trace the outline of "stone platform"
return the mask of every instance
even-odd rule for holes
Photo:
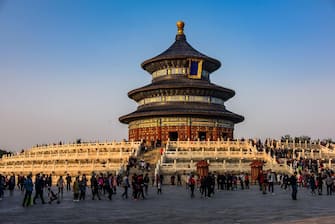
[[[283,191],[276,185],[275,195],[268,194],[264,195],[259,192],[257,187],[253,186],[251,190],[225,191],[216,191],[214,197],[209,199],[200,198],[199,192],[196,192],[196,197],[191,199],[188,192],[185,187],[169,186],[164,185],[162,189],[163,195],[156,195],[156,188],[149,189],[149,195],[146,200],[141,200],[135,201],[131,199],[126,200],[122,200],[120,196],[121,189],[114,195],[112,202],[103,196],[101,201],[96,200],[92,201],[90,189],[87,192],[87,200],[76,203],[72,201],[72,192],[64,192],[64,197],[60,204],[48,204],[42,205],[38,200],[38,204],[27,208],[21,206],[23,195],[20,191],[15,191],[13,196],[9,196],[7,190],[4,198],[0,203],[0,224],[19,223],[72,223],[116,223],[120,224],[125,223],[172,223],[176,224],[183,223],[278,223],[334,223],[335,217],[335,196],[312,196],[307,189],[302,189],[298,191],[298,201],[292,201],[290,197],[290,191]]]

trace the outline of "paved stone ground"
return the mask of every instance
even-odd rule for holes
[[[11,198],[6,191],[5,197],[0,203],[0,224],[15,223],[102,223],[144,223],[148,224],[155,223],[234,223],[274,223],[278,224],[289,223],[335,223],[335,196],[313,196],[305,189],[299,190],[298,195],[298,201],[293,201],[290,197],[290,191],[285,192],[276,186],[275,191],[275,195],[268,194],[262,195],[254,185],[251,190],[237,191],[217,191],[212,199],[202,199],[197,191],[196,197],[192,200],[184,187],[170,186],[163,186],[163,195],[157,195],[154,189],[150,189],[147,200],[134,201],[130,199],[126,200],[122,200],[120,196],[121,188],[111,202],[103,196],[101,201],[96,200],[92,202],[89,188],[86,201],[72,202],[72,192],[65,192],[64,197],[60,204],[48,204],[42,205],[38,200],[38,204],[27,208],[21,206],[23,195],[17,190]]]

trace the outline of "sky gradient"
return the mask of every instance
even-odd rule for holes
[[[80,138],[86,141],[122,140],[128,138],[128,127],[119,122],[118,118],[135,110],[137,104],[126,96],[130,90],[149,84],[152,76],[140,68],[140,63],[162,52],[173,43],[177,29],[175,23],[179,20],[185,21],[185,32],[188,42],[199,51],[221,61],[223,66],[211,75],[211,82],[235,90],[237,95],[226,103],[227,109],[245,116],[245,121],[235,126],[235,137],[269,137],[278,138],[286,133],[293,136],[308,135],[314,138],[335,138],[335,76],[334,72],[335,58],[335,2],[330,0],[238,1],[178,1],[84,1],[54,0],[0,1],[0,148],[14,151],[40,144],[64,141],[68,142]]]

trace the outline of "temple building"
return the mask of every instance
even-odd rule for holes
[[[152,81],[149,85],[133,90],[128,93],[129,98],[135,100],[138,104],[137,110],[118,119],[122,122],[129,125],[129,141],[136,141],[143,140],[148,143],[159,142],[165,143],[168,139],[173,141],[178,140],[202,140],[233,139],[234,124],[244,121],[244,117],[227,110],[225,106],[225,102],[236,94],[233,90],[211,83],[210,78],[211,73],[219,69],[221,65],[220,61],[202,54],[191,46],[187,41],[184,32],[184,24],[181,20],[177,24],[178,30],[174,43],[166,50],[157,56],[142,62],[141,67],[152,75]]]

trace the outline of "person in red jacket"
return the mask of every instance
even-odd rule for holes
[[[194,175],[192,174],[189,180],[189,186],[191,190],[191,198],[193,198],[194,197],[194,193],[195,183]]]

